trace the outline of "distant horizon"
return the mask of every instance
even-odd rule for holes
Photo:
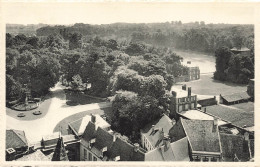
[[[6,25],[21,25],[25,26],[34,25],[39,25],[43,24],[44,25],[57,26],[55,25],[60,26],[72,26],[76,24],[80,24],[97,25],[102,25],[119,24],[160,24],[169,22],[171,24],[172,21],[166,21],[167,22],[146,22],[148,23],[140,22],[117,22],[96,24],[90,23],[77,22],[68,24],[61,24],[49,23],[51,24],[47,23],[29,23],[25,24],[15,23],[6,23]],[[207,25],[213,24],[215,25],[219,24],[220,26],[220,24],[227,25],[254,25],[254,23],[224,23],[207,23],[204,21],[206,26]],[[202,22],[200,21],[194,21],[192,22],[182,22],[182,24],[191,24],[197,22]],[[173,22],[177,22],[175,21],[173,21]],[[180,19],[179,21],[181,21]]]
[[[252,24],[256,21],[255,12],[256,8],[254,3],[218,3],[214,2],[202,3],[176,3],[166,2],[162,3],[156,2],[147,3],[139,2],[141,3],[133,2],[108,2],[96,3],[98,2],[86,3],[79,2],[73,3],[59,3],[55,2],[51,3],[11,3],[5,2],[2,6],[3,17],[5,23],[14,24],[21,24],[25,25],[30,24],[36,24],[40,23],[52,25],[71,25],[77,23],[82,23],[98,25],[104,24],[123,23],[160,23],[169,22],[175,20],[180,20],[184,23],[203,21],[207,24]]]

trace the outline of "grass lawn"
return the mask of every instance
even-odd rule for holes
[[[85,111],[72,115],[64,119],[57,124],[53,131],[53,132],[57,132],[61,131],[62,135],[64,135],[68,134],[67,130],[68,126],[68,123],[79,119],[87,115],[94,114],[98,114],[102,115],[104,114],[109,115],[110,111],[111,113],[112,108],[110,107],[107,108],[97,109]]]
[[[213,74],[210,74],[206,75],[201,75],[200,80],[193,81],[189,82],[178,83],[175,85],[174,86],[180,87],[180,85],[185,84],[188,86],[186,87],[192,87],[192,93],[203,95],[220,95],[218,94],[226,95],[244,91],[248,90],[247,89],[246,85],[237,84],[226,82],[218,81],[213,79]]]
[[[104,100],[100,100],[100,99],[93,98],[86,96],[83,94],[67,90],[65,90],[66,98],[67,102],[65,103],[68,105],[74,106],[75,105],[83,105],[87,104],[96,103],[104,102]]]
[[[230,106],[240,109],[244,111],[249,111],[247,112],[254,111],[254,103],[252,102],[246,102],[244,103],[243,103],[231,105]]]

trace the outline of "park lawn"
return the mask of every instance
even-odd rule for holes
[[[176,87],[180,87],[180,85],[185,84],[188,86],[186,87],[192,87],[192,93],[196,94],[205,95],[227,95],[239,92],[242,92],[247,90],[247,86],[245,85],[238,84],[227,82],[220,81],[216,80],[213,79],[213,75],[212,73],[210,74],[201,75],[199,80],[197,80],[189,82],[184,82],[178,83],[172,87],[178,86]]]
[[[112,108],[113,107],[106,107],[108,108],[97,109],[85,111],[75,114],[65,118],[58,123],[57,124],[53,131],[54,132],[58,132],[60,131],[62,135],[67,135],[68,133],[67,129],[68,127],[68,123],[75,121],[87,115],[90,115],[92,112],[92,114],[109,115],[110,112],[111,114]]]
[[[65,103],[68,105],[73,105],[71,106],[78,105],[83,105],[87,104],[96,103],[104,102],[106,100],[103,100],[95,98],[90,97],[85,95],[78,92],[68,91],[70,90],[65,90],[66,98],[67,102]]]

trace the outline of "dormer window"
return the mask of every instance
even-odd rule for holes
[[[115,161],[119,161],[120,160],[120,156],[116,156],[114,159]]]

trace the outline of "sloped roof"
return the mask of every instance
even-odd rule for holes
[[[189,110],[187,111],[183,111],[179,113],[182,116],[189,119],[194,120],[214,120],[214,117],[200,111],[196,110]],[[228,122],[223,121],[219,119],[218,120],[218,124],[219,126],[222,125],[228,124]]]
[[[248,94],[247,92],[239,92],[237,93],[236,93],[228,95],[221,95],[223,99],[224,99],[228,102],[233,102],[245,99],[246,100],[251,98]]]
[[[190,161],[189,157],[188,148],[188,144],[187,137],[185,137],[183,138],[170,144],[170,148],[167,150],[164,149],[164,146],[162,146],[146,153],[145,156],[145,161]]]
[[[169,133],[169,131],[175,122],[175,121],[170,119],[167,115],[163,114],[163,116],[159,119],[145,126],[141,131],[143,133],[153,146],[154,147],[160,146],[162,143],[162,137],[164,137],[164,135],[161,136],[162,129],[165,135]],[[155,131],[153,131],[152,125],[156,125],[154,127]]]
[[[236,155],[239,160],[244,161],[248,161],[250,158],[250,156],[247,142],[245,141],[243,136],[237,135],[228,134],[220,133],[220,138],[222,150],[222,153],[224,161],[233,161]]]
[[[81,135],[83,134],[86,127],[91,120],[91,115],[86,115],[86,116],[80,119],[69,123],[68,125],[73,129],[76,134],[77,135]],[[95,123],[97,127],[106,128],[110,127],[110,123],[109,125],[99,114],[94,114],[94,115],[96,118],[96,123]]]
[[[28,141],[25,135],[25,132],[20,130],[16,130],[10,129],[11,130],[6,130],[6,149],[8,148],[12,148],[16,149],[14,148],[27,147],[28,145]]]
[[[15,160],[17,161],[51,161],[51,159],[50,159],[46,156],[39,150],[37,150],[37,151],[27,155],[25,155],[22,157]]]
[[[185,132],[190,143],[192,151],[212,152],[220,153],[220,149],[219,132],[217,127],[214,127],[213,122],[212,120],[188,120],[180,118],[182,124]]]
[[[220,118],[223,120],[230,122],[235,125],[241,127],[243,127],[245,124],[248,127],[254,126],[254,112],[248,112],[233,108],[234,107],[231,107],[223,105],[215,105],[211,106],[206,106],[207,110],[206,112],[210,114]]]
[[[113,134],[110,133],[103,129],[99,127],[98,127],[96,131],[91,124],[90,127],[88,124],[81,140],[86,140],[89,142],[91,139],[96,138],[96,139],[95,143],[91,146],[91,151],[99,157],[101,157],[102,153],[101,150],[105,147],[107,147],[107,151],[103,153],[104,160],[114,160],[115,157],[120,156],[120,161],[143,161],[144,159],[144,154],[143,150],[139,149],[136,153],[134,150],[134,146],[119,137],[116,138],[115,143],[113,140]],[[89,124],[93,123],[89,122]]]
[[[57,143],[52,159],[52,161],[69,161],[66,151],[63,141],[63,139],[64,138],[60,137]]]

